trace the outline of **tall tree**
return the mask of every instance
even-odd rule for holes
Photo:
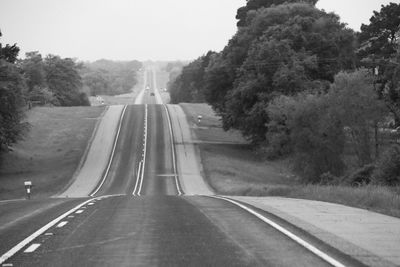
[[[385,6],[383,4],[380,11],[374,11],[374,15],[370,19],[370,24],[361,26],[361,31],[359,38],[361,45],[358,54],[361,60],[361,64],[366,67],[371,68],[377,76],[376,83],[378,93],[381,98],[385,100],[388,107],[391,111],[395,118],[396,124],[400,126],[400,84],[398,79],[400,71],[400,4],[392,3]]]
[[[23,96],[23,92],[27,89],[19,68],[14,63],[18,55],[19,49],[16,45],[11,46],[7,44],[4,47],[0,42],[0,151],[8,150],[8,148],[20,138],[27,127],[27,124],[22,122],[24,116],[24,112],[23,108],[25,103]]]
[[[352,30],[346,28],[335,14],[328,14],[306,3],[294,3],[274,6],[267,8],[262,8],[255,12],[250,24],[238,31],[237,39],[251,39],[250,45],[246,50],[246,56],[242,64],[234,71],[235,75],[231,88],[225,89],[226,92],[222,99],[223,104],[221,112],[225,129],[233,128],[240,129],[245,136],[255,143],[265,141],[268,119],[265,109],[271,99],[278,94],[292,95],[305,90],[318,91],[326,91],[333,80],[335,74],[341,70],[353,68],[355,60],[354,47],[355,36]],[[243,51],[232,48],[223,50],[231,53],[243,55]],[[236,57],[224,57],[225,61],[231,62],[230,58]],[[210,90],[222,90],[215,87]],[[211,74],[215,68],[211,67]]]
[[[58,56],[48,55],[45,59],[46,80],[50,90],[52,91],[59,102],[63,106],[69,106],[90,105],[86,94],[82,92],[82,80],[80,75],[78,71],[78,66],[72,59],[68,58],[63,59]]]

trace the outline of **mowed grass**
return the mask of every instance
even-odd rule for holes
[[[222,130],[219,117],[215,115],[209,105],[203,104],[189,104],[185,103],[181,105],[187,116],[193,131],[199,140],[199,149],[205,177],[210,186],[219,194],[230,195],[257,196],[277,196],[315,200],[330,202],[361,208],[393,216],[400,217],[400,188],[392,188],[380,186],[367,186],[361,187],[339,186],[305,185],[301,183],[298,177],[291,172],[290,160],[269,161],[263,159],[253,151],[239,133],[234,131],[226,132]],[[200,125],[197,121],[197,115],[203,115]]]
[[[3,155],[0,167],[0,199],[9,199],[25,197],[24,181],[28,180],[32,181],[34,186],[32,192],[34,198],[50,196],[56,194],[67,186],[79,164],[94,130],[96,124],[105,108],[100,106],[98,107],[37,107],[29,111],[27,115],[27,120],[30,124],[31,128],[24,139],[13,146],[13,151]]]

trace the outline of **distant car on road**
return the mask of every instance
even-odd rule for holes
[[[150,88],[147,84],[146,89],[147,90],[151,89]]]
[[[152,96],[156,95],[152,92],[152,93],[149,94]]]

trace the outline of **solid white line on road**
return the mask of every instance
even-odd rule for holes
[[[41,244],[37,243],[35,243],[31,245],[23,252],[27,253],[31,253],[35,251],[35,250],[41,246]]]
[[[82,209],[80,210],[79,210],[75,212],[76,214],[80,214],[84,212],[84,210]]]
[[[166,112],[168,124],[169,125],[170,139],[172,153],[173,169],[174,177],[176,186],[178,193],[179,197],[180,196],[183,194],[181,188],[178,178],[176,164],[176,159],[174,142],[173,135],[172,125],[169,112],[167,107],[165,104],[164,107]]]
[[[140,178],[140,181],[138,190],[137,195],[140,196],[141,191],[143,183],[145,166],[146,161],[147,149],[147,142],[148,116],[148,106],[146,103],[145,108],[145,118],[144,127],[145,137],[143,147],[143,151],[142,166]]]
[[[101,183],[98,186],[90,195],[92,197],[98,192],[104,183],[108,175],[109,169],[110,171],[111,163],[112,163],[116,147],[119,137],[122,124],[122,123],[127,106],[128,105],[125,105],[121,116],[120,115],[120,119],[117,133],[115,138],[111,155],[109,161],[106,171],[103,176]]]
[[[68,221],[63,221],[61,222],[55,227],[60,228],[61,228],[65,226],[67,223],[68,225]]]
[[[13,247],[8,251],[1,256],[0,259],[0,264],[4,263],[4,262],[26,246],[39,236],[46,232],[49,229],[58,223],[66,217],[71,214],[78,210],[83,206],[92,201],[94,199],[90,199],[80,204],[68,211],[58,217],[45,225],[29,236]],[[106,195],[101,197],[95,198],[98,200],[115,196],[121,196],[120,194],[118,195]]]
[[[133,196],[134,194],[135,196],[136,192],[140,179],[141,170],[143,162],[141,161],[140,160],[137,173],[136,178],[137,176],[135,186],[133,191],[132,194]]]
[[[341,263],[312,245],[276,223],[260,214],[244,205],[236,201],[229,198],[217,196],[210,196],[208,197],[224,200],[229,202],[245,210],[271,226],[291,239],[307,249],[308,250],[324,260],[333,266],[338,267],[345,267],[345,265]]]

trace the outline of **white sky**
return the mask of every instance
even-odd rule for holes
[[[76,57],[83,60],[94,60],[102,58],[122,60],[174,60],[178,59],[185,60],[197,58],[209,50],[220,51],[236,31],[236,10],[241,6],[245,5],[246,0],[0,0],[0,28],[3,34],[2,43],[17,43],[21,50],[20,56],[29,51],[38,51],[44,55],[51,53],[65,57]],[[372,14],[372,10],[379,10],[381,4],[386,4],[390,2],[400,2],[398,0],[320,0],[317,6],[328,11],[333,11],[341,16],[343,22],[346,22],[357,31],[362,23],[367,23]]]

